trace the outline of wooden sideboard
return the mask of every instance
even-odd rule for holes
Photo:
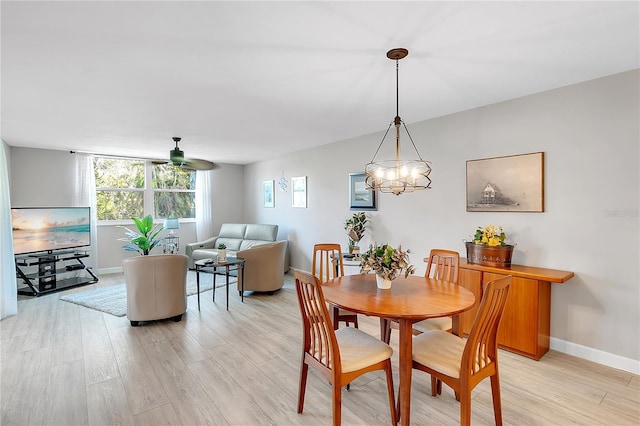
[[[498,343],[501,348],[538,360],[548,351],[550,338],[551,283],[563,283],[575,276],[573,272],[518,265],[512,265],[508,268],[491,267],[467,263],[466,260],[461,259],[459,275],[459,284],[472,291],[476,297],[476,306],[460,316],[462,330],[466,335],[470,331],[485,284],[493,280],[509,275],[513,276],[507,303],[498,332]]]

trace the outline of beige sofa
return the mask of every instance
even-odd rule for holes
[[[218,235],[203,241],[185,245],[185,252],[189,259],[188,267],[193,270],[195,261],[210,258],[217,258],[219,244],[226,244],[227,257],[236,257],[245,259],[245,290],[264,291],[272,291],[281,287],[285,274],[289,269],[288,241],[277,241],[278,225],[266,224],[231,224],[227,223],[222,225]],[[276,273],[282,276],[282,280],[279,284],[275,284],[277,280],[271,271],[276,265],[280,265],[281,270]],[[261,269],[255,267],[260,264],[265,277],[262,283],[258,283]],[[269,273],[271,278],[265,279]]]
[[[276,241],[276,242],[259,245],[245,250],[241,250],[236,253],[237,258],[246,260],[242,276],[245,291],[272,292],[283,287],[285,273],[282,266],[285,262],[287,247],[287,241]],[[238,284],[238,291],[241,291],[239,279]]]
[[[146,321],[171,318],[175,321],[180,321],[187,308],[186,286],[187,264],[187,257],[183,255],[149,255],[128,258],[123,260],[123,268],[126,286],[127,298],[127,317],[130,321],[132,326],[136,326],[142,321]]]

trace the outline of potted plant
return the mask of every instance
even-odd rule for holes
[[[220,244],[218,244],[218,252],[217,256],[218,262],[226,262],[226,245],[222,243]]]
[[[394,248],[387,244],[379,246],[376,244],[370,246],[369,250],[363,254],[361,262],[361,273],[366,273],[372,270],[376,272],[376,280],[378,288],[387,289],[391,288],[391,281],[398,277],[403,271],[405,277],[415,272],[415,267],[409,263],[408,251],[403,251],[401,246]]]
[[[490,225],[485,227],[478,227],[475,233],[472,241],[465,242],[467,253],[467,263],[498,267],[509,267],[511,264],[511,259],[514,246],[506,243],[506,235],[501,226]]]
[[[160,224],[154,224],[153,217],[149,215],[141,219],[132,218],[137,229],[137,232],[125,226],[119,226],[127,231],[126,233],[127,237],[120,238],[119,241],[124,241],[130,243],[122,247],[125,251],[135,251],[143,255],[148,255],[152,249],[162,242],[162,238],[157,238],[158,234],[165,228]]]
[[[364,212],[358,212],[354,213],[352,217],[346,220],[344,228],[347,232],[349,240],[348,248],[350,256],[351,255],[359,256],[359,245],[358,245],[364,234],[366,227],[367,218]]]

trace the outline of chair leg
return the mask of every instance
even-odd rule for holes
[[[380,318],[380,328],[381,340],[386,343],[389,344],[390,340],[391,330],[390,320],[384,318]]]
[[[303,358],[301,365],[300,376],[299,386],[298,405],[298,413],[302,413],[303,409],[305,396],[306,386],[308,371],[308,364],[305,363]],[[303,357],[304,358],[304,354]]]
[[[392,425],[395,425],[399,420],[397,417],[396,404],[394,392],[393,381],[392,369],[391,364],[389,359],[388,363],[385,369],[386,377],[389,400],[390,410]]]
[[[495,422],[496,426],[502,426],[501,400],[499,378],[498,372],[496,369],[496,373],[490,377],[491,383],[492,393],[494,412]]]
[[[466,389],[460,392],[461,396],[459,400],[460,402],[460,426],[470,426],[471,421],[471,391]]]
[[[332,401],[333,423],[334,426],[341,426],[341,386],[337,383],[335,381],[332,385]]]

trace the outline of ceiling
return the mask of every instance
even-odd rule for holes
[[[215,162],[245,164],[312,147],[385,130],[395,115],[395,63],[385,57],[388,49],[405,46],[410,54],[400,62],[400,116],[408,124],[612,74],[639,68],[639,2],[309,2],[125,1],[103,2],[1,2],[1,138],[11,146],[72,150],[167,159],[174,135],[182,137],[181,147],[188,158],[202,158]],[[372,135],[372,151],[379,142],[379,135]]]

